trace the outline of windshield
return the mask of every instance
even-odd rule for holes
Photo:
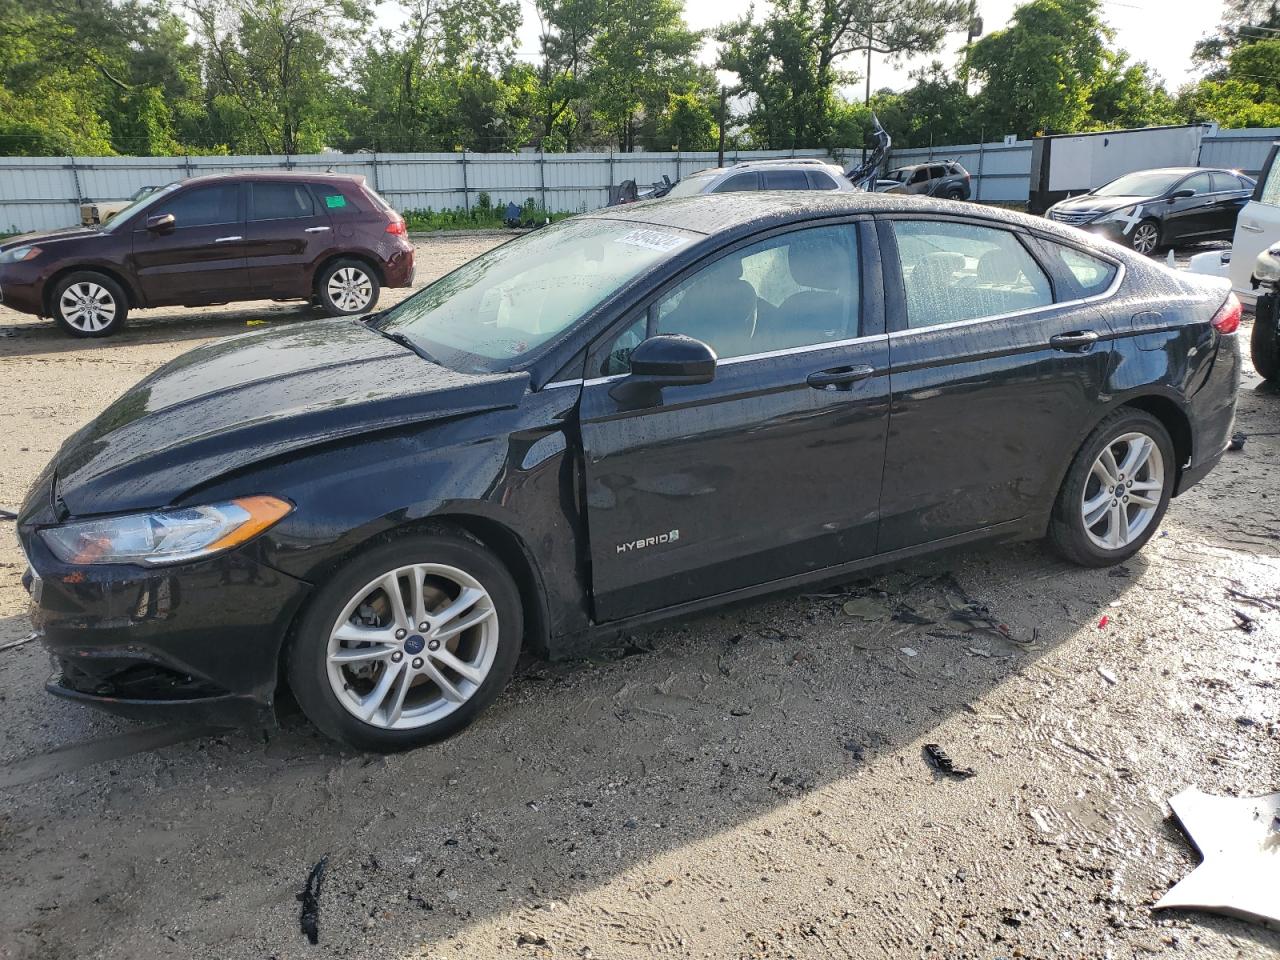
[[[665,196],[672,197],[690,196],[701,194],[709,183],[715,178],[716,174],[709,174],[687,177],[679,181]]]
[[[1180,172],[1154,171],[1142,171],[1125,175],[1094,191],[1095,196],[1132,196],[1155,197],[1165,193],[1185,175]]]
[[[110,232],[119,228],[124,222],[171,193],[181,185],[177,181],[158,189],[152,188],[143,188],[152,191],[143,196],[139,197],[115,214],[111,218],[102,228],[104,232]]]
[[[493,372],[509,369],[568,328],[635,277],[695,239],[695,235],[669,227],[593,218],[567,220],[497,247],[423,289],[419,293],[383,314],[373,325],[386,332],[402,334],[434,360],[457,370]]]

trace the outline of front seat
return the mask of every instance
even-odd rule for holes
[[[699,339],[710,345],[721,359],[753,353],[753,338],[756,326],[756,292],[750,283],[738,276],[740,265],[736,259],[713,266],[695,278],[673,310],[658,321],[658,333],[682,334]]]
[[[848,251],[834,237],[809,237],[795,240],[788,248],[788,268],[795,283],[803,288],[787,297],[772,315],[768,329],[758,332],[758,339],[767,340],[769,350],[812,345],[856,336],[856,318],[851,308],[854,277],[843,272],[849,261]]]

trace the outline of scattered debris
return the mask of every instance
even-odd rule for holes
[[[918,655],[918,651],[911,647],[903,647],[899,649],[901,653],[908,657],[915,657]]]
[[[266,320],[258,319],[251,320],[247,320],[245,325],[251,327],[264,325],[268,322]]]
[[[0,508],[0,520],[16,520],[17,516],[16,512],[6,509]]]
[[[1109,616],[1104,614],[1099,620],[1097,625],[1098,629],[1105,629],[1109,622]]]
[[[923,751],[928,762],[940,773],[960,779],[967,779],[976,775],[976,771],[970,768],[957,768],[952,759],[937,743],[926,743],[923,747]]]
[[[1130,578],[1132,575],[1130,568],[1122,564],[1109,569],[1108,576],[1114,578]]]
[[[544,936],[522,932],[518,934],[515,942],[517,946],[534,946],[543,947],[548,946],[548,942]]]
[[[892,616],[893,621],[916,625],[932,625],[937,621],[924,616],[918,613],[915,609],[904,603],[899,603]]]
[[[1110,685],[1115,686],[1118,682],[1118,680],[1114,673],[1103,667],[1099,666],[1097,669],[1098,674]]]
[[[1229,451],[1236,452],[1243,450],[1248,436],[1242,432],[1236,432],[1231,437],[1227,448]]]
[[[0,644],[0,651],[6,650],[20,646],[30,642],[38,638],[38,634],[34,632],[27,636],[19,639],[10,641]]]
[[[1254,798],[1215,797],[1190,787],[1170,799],[1169,804],[1190,841],[1203,858],[1201,863],[1155,904],[1155,909],[1183,908],[1208,910],[1256,922],[1280,930],[1280,886],[1275,883],[1275,849],[1280,840],[1280,792]]]
[[[843,611],[846,616],[870,622],[877,621],[884,619],[888,611],[884,604],[873,598],[863,598],[850,599],[841,606]]]
[[[1280,605],[1273,601],[1265,598],[1255,596],[1238,589],[1228,587],[1226,593],[1230,596],[1236,599],[1253,603],[1268,609],[1280,611]]]
[[[312,945],[318,944],[318,922],[320,890],[329,857],[325,855],[313,866],[309,874],[303,891],[295,896],[301,903],[300,928]]]
[[[1246,633],[1251,633],[1258,629],[1258,623],[1256,619],[1237,608],[1233,608],[1232,612],[1237,621],[1236,627]]]

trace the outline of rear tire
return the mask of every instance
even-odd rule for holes
[[[128,313],[128,303],[125,293],[117,283],[108,276],[92,271],[77,271],[61,279],[54,288],[50,300],[50,308],[56,322],[69,335],[80,338],[99,338],[115,334],[125,325]]]
[[[965,194],[963,190],[956,187],[952,187],[947,191],[946,196],[947,199],[955,201],[963,201],[965,198]]]
[[[351,258],[336,260],[324,268],[317,277],[315,290],[317,302],[321,309],[331,316],[354,316],[372,312],[380,296],[380,284],[376,272],[365,262]]]
[[[380,544],[351,559],[320,588],[301,619],[286,654],[287,682],[304,713],[325,734],[358,749],[377,752],[403,751],[448,737],[464,728],[500,694],[514,672],[522,644],[523,614],[518,589],[502,563],[477,541],[458,533],[411,534]],[[399,612],[386,584],[394,583],[403,609]]]
[[[1274,382],[1280,380],[1280,343],[1276,342],[1280,334],[1277,322],[1277,306],[1275,294],[1266,294],[1259,297],[1255,311],[1251,336],[1251,358],[1257,372],[1265,380]]]
[[[1104,419],[1089,435],[1070,466],[1052,511],[1048,534],[1052,545],[1067,559],[1084,567],[1103,567],[1121,563],[1136,554],[1155,533],[1168,506],[1176,476],[1176,460],[1172,440],[1162,423],[1149,413],[1131,408],[1121,408]]]

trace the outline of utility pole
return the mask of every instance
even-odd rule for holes
[[[965,55],[963,73],[964,94],[968,95],[970,74],[968,60],[968,53],[973,40],[982,35],[983,29],[983,21],[977,14],[977,0],[970,0],[969,6],[968,31],[965,46]]]
[[[726,87],[722,84],[720,91],[719,127],[718,136],[718,154],[717,167],[724,167],[724,146],[726,117],[727,95]]]
[[[865,75],[865,87],[864,106],[869,108],[871,92],[871,63],[873,40],[874,23],[868,20],[867,31],[867,42]],[[862,163],[865,164],[867,159],[867,152],[866,137],[864,137],[862,152]]]

